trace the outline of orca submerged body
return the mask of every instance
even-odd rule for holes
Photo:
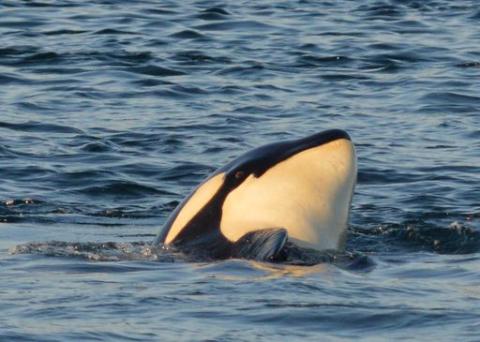
[[[300,247],[321,251],[343,249],[350,206],[356,180],[357,171],[355,149],[348,134],[341,130],[328,130],[305,138],[266,145],[249,151],[213,173],[177,206],[155,239],[154,244],[162,244],[210,258],[226,258],[235,257],[271,261],[280,259],[287,240]]]

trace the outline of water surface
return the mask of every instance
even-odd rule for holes
[[[101,340],[201,340],[234,341],[387,339],[478,340],[480,324],[480,201],[480,57],[479,10],[477,1],[273,1],[144,1],[124,2],[99,0],[84,2],[58,1],[5,1],[0,4],[0,199],[0,335],[3,340],[30,341]],[[309,267],[231,260],[207,263],[193,262],[178,255],[155,257],[147,247],[168,215],[184,196],[211,172],[245,151],[266,143],[300,137],[330,128],[347,129],[357,147],[360,172],[352,209],[347,252],[365,256],[372,262],[346,268],[330,262]]]

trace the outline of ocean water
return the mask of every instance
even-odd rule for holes
[[[1,1],[0,7],[0,341],[273,341],[413,340],[480,341],[480,31],[480,8],[477,1],[418,0],[350,1],[122,1],[96,0],[88,1]],[[359,165],[358,182],[352,205],[347,254],[360,256],[350,263],[326,262],[310,266],[261,263],[243,260],[200,262],[178,254],[159,254],[149,245],[168,215],[185,195],[212,171],[246,151],[262,144],[300,137],[331,128],[346,129],[356,145]]]

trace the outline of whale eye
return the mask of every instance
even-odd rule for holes
[[[237,179],[243,178],[244,174],[244,172],[242,171],[236,171],[234,177],[235,175],[236,180]]]

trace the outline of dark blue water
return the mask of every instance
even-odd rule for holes
[[[20,341],[117,340],[213,340],[217,341],[368,340],[417,339],[474,341],[480,338],[480,9],[477,1],[292,1],[50,1],[2,1],[0,9],[0,339]],[[208,263],[191,262],[180,255],[158,255],[148,246],[169,213],[188,192],[209,173],[245,151],[265,143],[300,137],[330,128],[347,129],[357,147],[359,175],[351,216],[347,252],[365,256],[349,268],[332,261],[311,267],[232,260]]]

